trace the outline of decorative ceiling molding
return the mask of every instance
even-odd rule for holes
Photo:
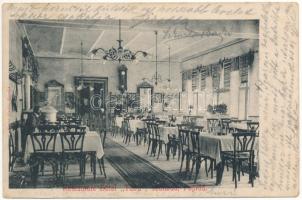
[[[68,21],[64,21],[60,22],[59,21],[39,20],[18,20],[18,22],[27,25],[31,25],[49,27],[60,28],[64,27],[71,28],[80,29],[99,30],[116,30],[116,24],[103,24],[103,25],[92,23],[94,24],[84,23],[80,23]],[[132,26],[124,25],[122,26],[123,32],[132,31],[147,32],[154,31],[154,27],[138,27],[132,28]],[[167,30],[166,26],[163,28],[159,27],[156,29],[161,30]]]
[[[42,59],[73,59],[80,60],[81,58],[79,56],[81,55],[69,55],[63,54],[65,55],[56,54],[58,55],[41,54],[38,54],[34,57]],[[83,55],[82,59],[84,60],[97,61],[105,61],[101,58],[96,58],[98,57],[91,58],[90,56],[84,55]],[[138,66],[140,62],[149,62],[153,63],[156,61],[154,60],[138,60],[138,63],[133,62],[133,64],[138,64]],[[159,60],[158,63],[168,63],[168,60]],[[171,63],[180,63],[180,62],[176,60],[172,61],[171,59]],[[108,62],[107,60],[106,62]],[[118,63],[117,61],[116,63]]]
[[[219,45],[217,46],[204,51],[198,53],[191,56],[187,57],[183,59],[182,59],[181,63],[187,62],[188,61],[205,55],[221,49],[237,44],[245,41],[249,40],[251,39],[246,39],[238,38],[240,39],[236,39],[229,42],[223,43],[225,44]]]

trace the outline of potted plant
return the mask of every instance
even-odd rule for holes
[[[227,112],[227,105],[223,103],[222,104],[214,105],[215,106],[209,105],[208,104],[207,111],[212,114],[217,114],[215,113],[220,114],[226,114]]]

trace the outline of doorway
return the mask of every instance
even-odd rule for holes
[[[98,130],[102,132],[106,129],[108,122],[108,115],[105,101],[108,91],[108,77],[86,77],[80,76],[82,77],[75,77],[76,113],[81,116],[83,122],[92,130]]]

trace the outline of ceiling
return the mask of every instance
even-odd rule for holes
[[[193,55],[204,52],[208,50],[239,39],[258,39],[259,29],[259,24],[257,20],[161,20],[122,20],[122,34],[123,46],[134,52],[139,50],[146,51],[149,55],[145,58],[138,56],[138,60],[155,60],[155,30],[158,31],[158,60],[165,61],[169,59],[169,46],[170,48],[171,61],[180,62]],[[18,22],[23,26],[34,52],[35,56],[40,57],[73,58],[79,58],[81,55],[81,41],[83,42],[82,53],[83,57],[90,57],[90,51],[94,48],[100,47],[107,49],[113,47],[117,47],[118,31],[118,20],[30,20],[19,20]],[[99,59],[103,55],[98,55],[94,58]]]

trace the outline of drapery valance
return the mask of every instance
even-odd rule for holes
[[[231,71],[239,70],[240,78],[240,83],[246,83],[248,80],[248,70],[252,65],[254,58],[254,51],[250,50],[249,52],[240,56],[229,58],[220,59],[219,62],[211,64],[204,66],[205,65],[200,65],[193,69],[182,71],[182,75],[183,87],[186,80],[192,80],[192,89],[196,89],[198,84],[198,80],[200,76],[200,88],[201,90],[205,89],[206,85],[206,77],[211,76],[213,79],[213,88],[219,88],[220,80],[220,74],[222,69],[224,69],[224,73],[223,82],[225,88],[230,88],[230,77]]]

